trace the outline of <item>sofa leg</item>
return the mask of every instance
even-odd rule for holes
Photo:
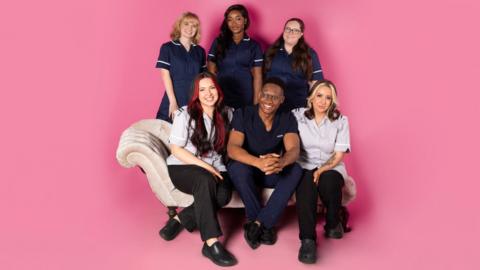
[[[352,230],[351,227],[348,226],[349,214],[348,209],[345,207],[343,205],[340,211],[340,217],[343,228],[346,233],[351,231]]]
[[[168,207],[168,211],[167,213],[170,219],[176,216],[177,214],[176,209],[178,208],[176,207]]]

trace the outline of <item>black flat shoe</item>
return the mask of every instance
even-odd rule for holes
[[[245,224],[244,225],[244,237],[247,243],[252,249],[257,249],[260,244],[260,238],[262,231],[260,226],[256,223],[252,221]]]
[[[339,223],[333,228],[326,228],[325,230],[325,234],[324,234],[326,238],[341,239],[343,236],[344,232],[343,227],[341,223]]]
[[[169,219],[166,224],[159,232],[160,235],[164,240],[169,241],[174,239],[183,228],[182,224],[175,219],[171,218],[173,219]]]
[[[308,264],[313,264],[316,262],[317,258],[317,248],[315,240],[311,239],[304,239],[302,240],[301,241],[301,246],[298,255],[298,260],[303,263]]]
[[[208,258],[214,263],[220,266],[232,266],[238,263],[236,259],[229,251],[225,249],[221,243],[217,241],[213,245],[209,247],[205,242],[202,249],[202,254],[206,257]]]
[[[273,228],[268,229],[263,226],[262,227],[262,233],[260,237],[260,240],[261,244],[269,245],[273,245],[276,243],[277,239],[277,234],[275,229]]]

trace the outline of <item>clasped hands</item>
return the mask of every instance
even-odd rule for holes
[[[264,155],[260,155],[256,167],[258,168],[267,175],[271,175],[272,174],[281,172],[285,166],[286,165],[283,158],[278,154],[274,153],[269,153]]]

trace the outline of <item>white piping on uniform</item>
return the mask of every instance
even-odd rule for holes
[[[163,61],[159,60],[156,62],[159,62],[170,66],[170,63]]]

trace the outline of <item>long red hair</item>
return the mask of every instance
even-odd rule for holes
[[[192,143],[197,149],[198,152],[195,154],[202,156],[206,155],[209,151],[213,150],[225,157],[226,149],[226,141],[229,123],[227,110],[224,104],[224,94],[219,86],[215,75],[207,71],[204,71],[196,76],[193,81],[190,100],[187,107],[187,111],[190,117],[188,124],[190,128],[193,121],[195,123],[193,131],[190,138]],[[211,79],[217,90],[218,94],[218,99],[215,105],[213,116],[213,122],[211,127],[205,127],[203,116],[203,109],[200,103],[199,96],[199,85],[201,80],[206,78]],[[209,140],[206,128],[210,128],[211,134],[214,130],[215,132],[213,140],[213,146],[211,140]]]

